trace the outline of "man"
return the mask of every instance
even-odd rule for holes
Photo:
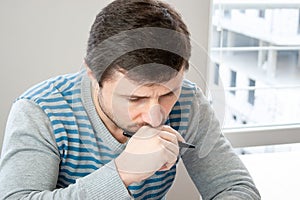
[[[103,9],[97,16],[91,30],[83,70],[75,74],[60,76],[46,81],[28,90],[15,101],[7,123],[0,168],[0,199],[164,199],[173,182],[179,157],[183,159],[190,176],[204,199],[260,199],[259,194],[246,169],[221,133],[219,125],[211,108],[201,91],[192,83],[184,79],[184,74],[187,69],[191,50],[188,30],[178,13],[166,3],[153,0],[116,0]],[[180,147],[184,142],[193,143],[196,149]]]

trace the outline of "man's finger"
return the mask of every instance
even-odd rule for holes
[[[162,126],[161,125],[161,129],[162,131],[166,131],[174,134],[175,135],[176,135],[178,141],[185,142],[185,140],[180,134],[180,133],[171,127],[166,125]]]

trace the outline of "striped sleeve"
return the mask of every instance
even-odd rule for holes
[[[106,199],[114,199],[112,197],[119,199],[130,199],[130,195],[114,168],[112,163],[107,164],[85,177],[77,179],[75,183],[65,188],[56,189],[58,177],[60,161],[59,151],[54,137],[52,133],[53,129],[47,116],[40,107],[30,100],[22,99],[15,102],[10,113],[7,124],[0,166],[0,199],[92,199],[97,199],[102,196]]]

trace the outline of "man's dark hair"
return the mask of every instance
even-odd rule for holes
[[[154,0],[115,0],[103,9],[97,16],[91,28],[85,61],[94,74],[101,87],[103,81],[112,78],[116,71],[126,72],[133,71],[137,67],[144,66],[144,70],[137,70],[132,74],[131,79],[138,82],[145,81],[161,82],[169,80],[173,77],[183,68],[188,69],[188,61],[191,53],[190,36],[186,26],[181,17],[171,6],[163,2]]]

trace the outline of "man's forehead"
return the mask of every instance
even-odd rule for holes
[[[104,80],[102,86],[114,93],[121,91],[132,91],[137,89],[138,88],[158,88],[158,86],[164,86],[164,87],[169,89],[170,90],[174,90],[174,88],[177,88],[181,86],[183,78],[184,78],[185,70],[181,70],[173,77],[167,81],[163,82],[158,82],[152,81],[146,80],[148,81],[140,81],[138,82],[129,78],[127,75],[126,71],[124,71],[116,70],[110,79]]]
[[[119,65],[118,65],[118,69],[114,72],[118,73],[119,72],[125,76],[125,78],[126,78],[135,82],[141,83],[143,85],[149,84],[148,85],[159,83],[158,84],[164,83],[162,82],[167,82],[175,78],[177,78],[183,75],[185,71],[185,64],[182,65],[179,71],[169,66],[157,63],[147,63],[135,67],[128,70],[125,69]]]
[[[127,74],[123,77],[136,85],[141,86],[149,86],[149,87],[153,86],[170,85],[176,84],[181,82],[184,74],[180,71],[175,73],[173,74],[175,75],[166,75],[167,79],[159,81],[155,79],[155,77],[148,79],[141,80],[135,81],[137,80],[133,79],[132,78],[127,76]],[[161,72],[157,72],[157,76],[163,76],[163,75],[159,73]]]
[[[181,85],[177,87],[172,88],[164,86],[165,85],[155,85],[151,86],[138,86],[138,87],[125,90],[116,90],[114,95],[126,97],[132,96],[130,97],[146,97],[163,96],[169,94],[173,92],[175,93],[177,91],[181,88]]]
[[[177,76],[166,82],[161,83],[153,82],[149,81],[141,83],[140,82],[138,83],[129,79],[125,76],[122,77],[124,78],[119,79],[118,84],[117,82],[115,93],[120,94],[127,94],[128,96],[128,93],[133,94],[137,94],[140,92],[142,93],[148,91],[163,93],[168,93],[166,92],[174,91],[180,88],[181,88],[183,77],[182,75],[178,76],[177,74]]]

